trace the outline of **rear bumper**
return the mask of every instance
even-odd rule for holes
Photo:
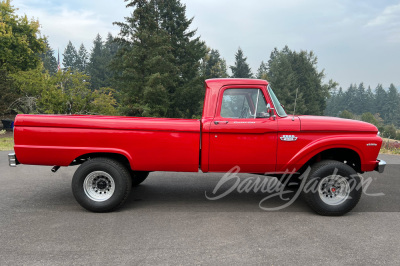
[[[383,160],[378,160],[377,159],[378,163],[375,168],[375,171],[378,171],[379,173],[383,173],[386,165],[386,162]]]
[[[19,163],[16,157],[15,153],[10,153],[9,155],[8,153],[8,158],[10,168],[11,167],[16,167]]]

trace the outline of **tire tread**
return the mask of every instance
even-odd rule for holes
[[[345,210],[339,210],[335,211],[327,210],[323,208],[316,202],[314,198],[314,194],[309,192],[305,194],[304,189],[301,193],[303,198],[309,207],[319,214],[325,216],[341,216],[352,210],[356,206],[360,199],[362,193],[355,193],[355,199],[353,196],[351,207]],[[342,168],[352,174],[357,174],[353,168],[348,165],[338,161],[332,160],[324,160],[313,165],[309,174],[307,178],[306,184],[319,176],[313,176],[326,167],[329,166],[337,168]]]
[[[105,157],[98,157],[89,160],[85,162],[78,168],[74,174],[72,181],[72,187],[73,193],[75,198],[81,206],[90,211],[95,212],[110,212],[114,211],[119,208],[124,204],[128,197],[130,193],[132,185],[132,181],[128,169],[122,164],[116,160]],[[83,206],[87,204],[81,202],[79,198],[80,188],[81,183],[77,181],[82,177],[80,177],[87,169],[97,163],[103,165],[107,165],[112,167],[116,169],[121,175],[124,180],[128,184],[123,192],[123,196],[119,203],[114,206],[108,207],[102,207],[104,208],[97,207]]]

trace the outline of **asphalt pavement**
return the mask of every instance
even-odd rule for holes
[[[50,171],[51,167],[19,165],[15,168],[8,167],[7,152],[0,152],[0,265],[185,265],[192,264],[221,265],[349,265],[400,265],[400,155],[380,155],[389,163],[384,174],[374,172],[363,175],[369,185],[359,203],[353,211],[342,217],[323,217],[312,212],[300,197],[291,204],[284,197],[275,196],[273,191],[246,191],[245,187],[259,177],[261,181],[267,178],[251,175],[240,175],[240,185],[235,187],[236,178],[228,181],[216,189],[224,174],[153,172],[143,184],[133,189],[125,205],[116,212],[98,214],[89,212],[80,207],[72,195],[71,180],[76,167],[62,168],[55,174]],[[274,182],[271,177],[268,181],[272,188]],[[224,197],[215,199],[225,193]],[[286,204],[290,206],[281,209]]]

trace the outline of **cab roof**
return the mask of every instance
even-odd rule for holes
[[[220,87],[228,85],[263,85],[267,86],[268,85],[268,81],[259,79],[255,79],[235,78],[219,78],[217,79],[209,79],[205,80],[206,87]]]

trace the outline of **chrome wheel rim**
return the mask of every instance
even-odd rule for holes
[[[103,171],[94,171],[87,175],[83,183],[83,188],[85,193],[90,199],[94,201],[99,202],[105,201],[112,197],[114,193],[115,189],[115,184],[114,180],[111,175]]]
[[[350,185],[348,181],[345,177],[339,176],[329,176],[324,178],[323,178],[319,184],[318,188],[319,196],[323,202],[329,205],[338,205],[342,203],[349,197],[350,193]]]

